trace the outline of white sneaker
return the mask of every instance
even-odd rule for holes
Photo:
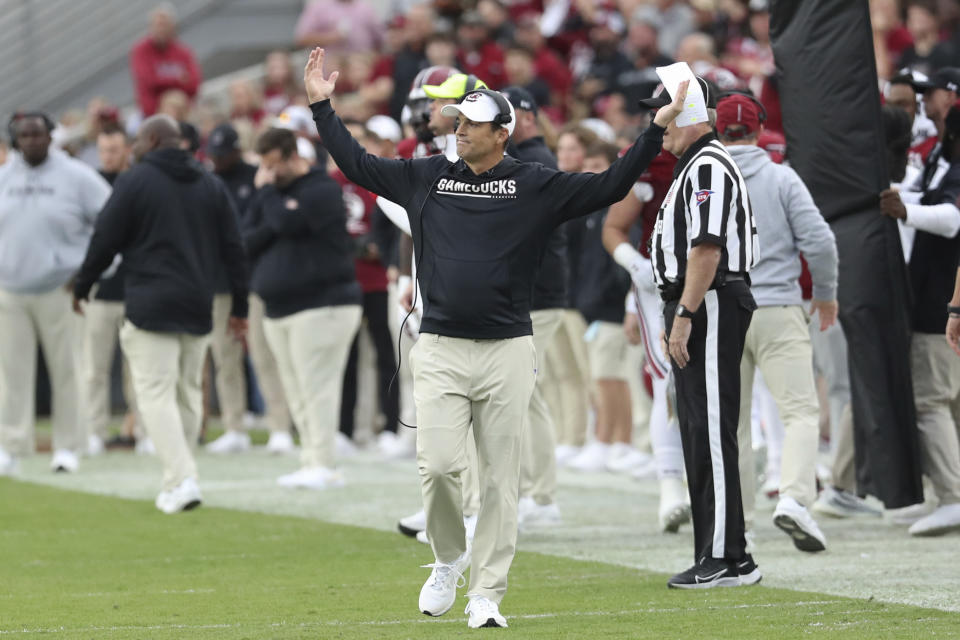
[[[919,520],[909,528],[909,534],[915,536],[939,536],[956,530],[960,530],[960,504],[951,504],[941,506],[928,515]]]
[[[345,480],[339,472],[325,467],[312,467],[299,470],[290,474],[285,475],[278,478],[277,483],[281,486],[288,488],[301,488],[319,490],[341,487],[345,486]]]
[[[426,615],[435,616],[440,616],[449,611],[455,601],[457,588],[464,586],[466,582],[463,573],[469,567],[471,550],[468,544],[466,551],[452,564],[445,564],[437,561],[422,568],[431,568],[432,572],[422,587],[419,598],[419,610]]]
[[[626,446],[626,449],[621,449],[621,453],[617,456],[611,455],[606,466],[608,470],[615,473],[630,472],[636,469],[653,467],[653,457],[633,447]]]
[[[155,504],[158,509],[167,514],[172,514],[183,511],[189,511],[201,505],[202,497],[199,488],[194,478],[186,478],[173,490],[161,492],[156,499]]]
[[[156,455],[156,450],[152,441],[148,436],[137,440],[135,444],[135,453],[139,455],[151,456]]]
[[[520,500],[518,507],[518,523],[521,528],[543,526],[552,526],[560,523],[562,519],[559,509],[556,503],[551,503],[543,505],[538,504],[532,497],[525,497]]]
[[[430,545],[429,537],[425,528],[424,530],[420,531],[416,534],[415,539],[419,542],[426,545]]]
[[[377,446],[380,453],[383,458],[388,460],[411,459],[415,457],[416,449],[415,439],[396,434],[389,431],[382,431],[377,438]]]
[[[54,452],[51,464],[51,469],[55,472],[67,472],[71,473],[77,471],[79,464],[79,460],[76,454],[69,450],[62,449]]]
[[[88,437],[86,452],[87,457],[93,457],[101,455],[107,450],[103,439],[97,435],[91,433]]]
[[[648,462],[633,468],[630,472],[631,478],[637,481],[644,481],[656,478],[658,474],[656,460],[650,455]]]
[[[600,442],[592,442],[584,447],[579,454],[567,463],[567,467],[578,471],[591,472],[604,471],[609,457],[610,445]]]
[[[18,463],[16,458],[0,447],[0,477],[17,475],[18,470]]]
[[[292,434],[288,431],[272,431],[265,448],[267,453],[277,455],[284,455],[294,453],[296,448]]]
[[[747,554],[752,554],[756,551],[757,545],[756,539],[756,535],[755,531],[749,529],[744,532],[745,542],[745,550]]]
[[[244,452],[250,450],[251,441],[249,433],[231,430],[227,430],[220,437],[206,445],[206,449],[209,453],[218,454],[228,454]]]
[[[691,508],[688,501],[687,492],[681,478],[669,477],[660,481],[660,502],[658,514],[659,523],[661,531],[665,533],[677,533],[682,525],[691,522]]]
[[[338,458],[346,458],[355,456],[358,452],[358,447],[351,439],[346,437],[342,432],[337,431],[335,439],[335,452]]]
[[[768,498],[772,500],[778,498],[780,489],[780,485],[781,479],[779,474],[768,473],[759,491]]]
[[[566,464],[580,453],[581,448],[570,445],[558,445],[555,450],[556,462],[558,466],[566,466]]]
[[[932,514],[934,511],[928,503],[919,503],[917,504],[899,508],[886,510],[886,515],[893,524],[904,526],[911,526],[922,519]]]
[[[798,550],[809,552],[818,552],[826,549],[826,542],[825,537],[807,509],[801,505],[794,499],[788,496],[781,496],[773,515],[773,523],[790,536]]]
[[[398,530],[403,534],[414,538],[420,532],[426,530],[426,520],[425,511],[422,509],[414,514],[400,519],[398,522]]]
[[[844,518],[862,516],[882,517],[883,511],[870,506],[865,500],[852,493],[827,484],[813,505],[811,510],[824,515],[839,518]],[[907,524],[912,524],[913,520]]]
[[[469,614],[468,625],[469,628],[504,628],[508,627],[506,619],[500,614],[498,604],[483,596],[475,595],[470,595],[468,604],[465,610],[465,614]]]

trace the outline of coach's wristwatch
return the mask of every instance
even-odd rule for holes
[[[682,304],[678,304],[676,308],[675,316],[679,317],[691,319],[695,316],[694,312],[688,309]]]
[[[960,306],[955,306],[949,305],[947,306],[948,314],[953,317],[960,317]]]

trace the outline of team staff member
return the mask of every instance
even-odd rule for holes
[[[125,268],[121,262],[114,274],[99,281],[93,298],[87,306],[84,321],[83,351],[84,355],[84,385],[86,402],[88,435],[87,454],[93,456],[104,452],[110,417],[110,376],[120,329],[123,323],[124,313],[123,309]],[[97,137],[97,147],[100,163],[100,173],[112,186],[121,173],[129,169],[131,150],[127,136],[121,128],[104,129]],[[129,364],[123,359],[123,389],[128,411],[123,427],[127,436],[132,435],[134,422],[138,420],[135,399],[129,374]],[[139,451],[152,450],[152,444],[139,436]]]
[[[86,440],[79,390],[81,327],[70,311],[70,295],[65,287],[81,262],[98,213],[110,194],[109,184],[89,166],[58,151],[50,151],[53,122],[42,113],[17,114],[11,123],[12,138],[19,152],[0,168],[0,476],[15,471],[15,457],[33,452],[37,340],[43,348],[52,386],[53,450],[52,468],[57,471],[75,471]]]
[[[567,299],[567,239],[564,227],[559,227],[550,234],[535,283],[530,315],[533,326],[534,345],[538,356],[538,374],[529,409],[529,419],[522,446],[523,456],[520,486],[519,518],[521,527],[557,523],[560,519],[560,512],[556,502],[556,430],[543,392],[544,382],[543,372],[546,351],[562,321]],[[551,169],[557,169],[556,160],[546,144],[537,123],[538,107],[532,95],[522,87],[509,87],[503,91],[515,109],[516,121],[508,153],[522,162],[537,162]]]
[[[716,121],[715,96],[706,82],[699,78],[712,121],[679,128],[672,121],[664,136],[664,148],[679,158],[674,170],[674,180],[661,207],[655,227],[652,256],[654,276],[664,301],[664,324],[676,382],[678,412],[693,518],[695,541],[695,565],[667,581],[673,588],[698,588],[752,584],[761,580],[759,571],[745,550],[744,525],[738,466],[737,430],[740,400],[740,364],[746,333],[756,304],[750,292],[748,274],[757,256],[755,228],[745,181],[729,154],[717,139],[712,124]],[[671,102],[665,92],[641,102],[651,108],[661,108]]]
[[[484,89],[468,93],[458,105],[446,105],[444,115],[460,117],[456,143],[461,160],[453,164],[441,156],[412,161],[386,160],[365,153],[337,118],[329,102],[338,74],[323,75],[324,50],[314,49],[305,68],[305,84],[319,132],[338,166],[351,180],[404,206],[410,218],[425,305],[420,338],[412,353],[418,423],[418,456],[429,538],[436,557],[431,576],[421,590],[420,610],[432,615],[444,614],[455,602],[457,581],[471,559],[462,522],[460,477],[466,436],[472,419],[480,463],[481,505],[474,542],[468,607],[470,628],[507,625],[499,610],[516,544],[521,440],[535,380],[536,363],[529,310],[536,266],[550,232],[560,223],[621,199],[661,146],[662,129],[682,108],[679,100],[661,113],[629,153],[602,174],[567,174],[504,156],[505,145],[514,127],[514,109],[502,95]]]
[[[73,307],[79,314],[93,284],[120,252],[127,270],[125,282],[125,310],[127,321],[121,330],[121,346],[130,364],[136,396],[144,424],[163,465],[163,486],[155,504],[165,514],[190,509],[200,504],[201,496],[197,483],[197,468],[190,449],[197,444],[202,418],[202,372],[212,328],[213,277],[221,260],[226,265],[233,291],[230,327],[239,339],[246,330],[247,294],[246,266],[233,203],[222,181],[201,168],[181,146],[180,130],[174,119],[158,114],[143,122],[133,147],[138,164],[117,179],[114,192],[101,213],[85,259],[76,279]]]
[[[344,371],[349,351],[362,317],[362,291],[355,277],[353,244],[346,229],[346,216],[340,186],[320,168],[314,168],[298,154],[296,136],[287,129],[268,129],[260,138],[256,148],[262,159],[261,170],[267,180],[245,218],[244,237],[253,264],[252,289],[264,300],[266,315],[263,328],[279,367],[282,382],[302,442],[301,469],[278,479],[280,486],[319,489],[342,486],[344,480],[334,468],[335,440],[337,434]]]

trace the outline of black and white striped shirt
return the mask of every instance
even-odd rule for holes
[[[690,147],[679,160],[674,171],[674,180],[660,208],[651,241],[652,245],[651,255],[655,282],[661,287],[681,280],[685,275],[688,255],[691,248],[705,242],[720,245],[722,252],[718,269],[738,273],[747,273],[755,263],[758,255],[756,228],[745,181],[738,167],[713,133],[701,138]]]

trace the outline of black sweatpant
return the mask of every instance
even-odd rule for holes
[[[736,281],[708,292],[692,320],[692,332],[688,343],[689,363],[682,370],[673,363],[677,395],[677,410],[691,501],[695,542],[695,562],[704,557],[723,558],[737,562],[745,556],[744,522],[741,490],[739,480],[737,435],[740,399],[740,364],[746,335],[756,304],[746,283]],[[665,304],[664,319],[668,334],[672,330],[677,300]]]
[[[377,355],[378,388],[380,407],[386,418],[385,430],[396,433],[398,427],[399,411],[399,388],[396,383],[390,389],[390,383],[396,370],[395,346],[388,322],[388,292],[370,292],[363,295],[363,316],[366,321]],[[357,397],[358,341],[360,332],[354,340],[345,371],[342,395],[340,430],[347,436],[352,438],[354,429],[354,413]]]

